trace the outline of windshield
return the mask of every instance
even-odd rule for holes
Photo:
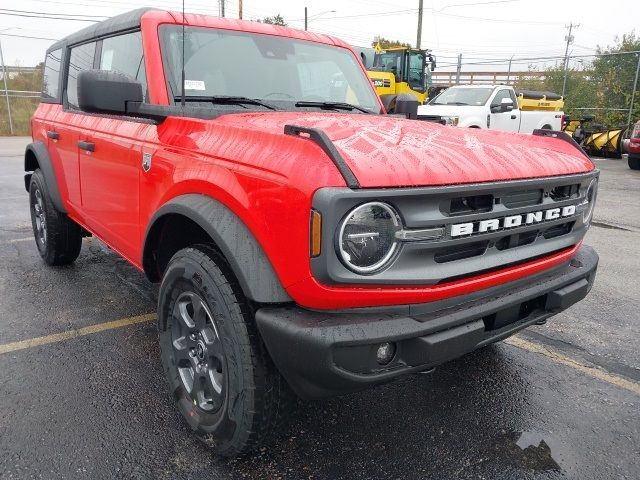
[[[493,87],[480,88],[451,87],[441,93],[430,102],[429,103],[433,105],[465,105],[480,106],[485,105],[490,96],[493,91]]]
[[[368,79],[361,69],[355,56],[349,51],[343,48],[289,38],[200,27],[185,27],[185,97],[205,101],[207,97],[243,97],[260,100],[283,109],[296,109],[296,102],[323,102],[348,103],[376,113],[380,113],[380,105]],[[164,60],[172,96],[179,97],[181,93],[180,85],[182,49],[182,26],[166,25],[161,27]],[[246,104],[244,108],[260,108],[259,105]]]

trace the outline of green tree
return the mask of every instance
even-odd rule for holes
[[[627,53],[640,50],[640,39],[633,31],[616,39],[615,44],[606,48],[598,47],[594,59],[582,58],[580,63],[572,60],[571,65],[579,65],[568,69],[565,95],[565,111],[572,118],[578,118],[588,113],[595,114],[595,121],[610,129],[626,125],[638,59],[638,54]],[[533,75],[535,68],[528,68],[532,75],[524,75],[516,81],[516,88],[542,90],[561,92],[564,78],[564,71],[562,63],[544,69],[544,77]],[[636,91],[633,109],[632,123],[640,118],[640,91]]]
[[[380,36],[376,36],[372,42],[372,47],[375,47],[377,43],[380,43],[380,47],[383,49],[397,47],[406,47],[410,48],[412,46],[408,43],[404,43],[398,40],[390,40]]]
[[[277,14],[271,17],[266,17],[261,20],[257,21],[262,23],[275,25],[284,26],[288,26],[281,14]]]
[[[599,88],[597,94],[597,101],[600,108],[608,109],[619,108],[627,109],[630,105],[635,74],[638,62],[638,54],[624,54],[624,52],[640,51],[640,38],[633,31],[616,39],[615,45],[604,48],[598,47],[597,54],[606,54],[598,57],[593,61],[593,77],[599,82]],[[608,126],[626,125],[628,112],[609,110],[603,116],[603,122]],[[637,90],[632,112],[632,122],[640,117],[640,94]]]

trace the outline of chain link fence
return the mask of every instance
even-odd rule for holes
[[[19,91],[9,90],[7,95],[3,90],[0,106],[0,136],[13,135],[30,135],[30,118],[37,107],[40,100],[40,92],[30,91]]]
[[[0,69],[1,80],[0,85],[2,89],[0,93],[0,135],[30,135],[30,118],[37,107],[40,99],[40,90],[42,82],[42,69],[37,67],[26,67],[4,66]]]

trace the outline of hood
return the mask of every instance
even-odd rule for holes
[[[418,115],[442,115],[447,116],[458,115],[464,112],[468,114],[473,112],[484,113],[485,109],[485,106],[465,105],[422,105],[418,107]]]
[[[360,183],[361,187],[392,187],[429,186],[523,179],[581,173],[595,168],[590,160],[570,143],[559,139],[487,130],[457,128],[428,122],[381,115],[302,112],[253,112],[245,114],[232,114],[219,117],[214,121],[231,127],[257,130],[276,135],[284,135],[284,126],[288,124],[323,130],[330,138]],[[305,139],[293,139],[297,141],[310,141]],[[319,154],[325,155],[319,148]]]

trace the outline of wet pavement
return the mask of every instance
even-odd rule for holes
[[[233,460],[219,460],[195,440],[171,403],[160,365],[156,330],[152,321],[0,354],[0,478],[248,478],[389,479],[448,478],[526,479],[531,478],[640,479],[640,294],[640,172],[631,171],[621,160],[597,160],[602,173],[595,223],[586,240],[602,255],[595,286],[587,299],[542,326],[528,329],[517,337],[523,342],[503,342],[438,368],[433,374],[408,377],[365,392],[319,402],[299,402],[287,427],[275,442],[252,455]],[[67,331],[155,311],[156,289],[136,270],[94,239],[85,240],[80,258],[73,266],[57,269],[45,268],[38,255],[32,236],[22,176],[23,139],[0,139],[0,345]],[[535,345],[549,355],[525,346]]]

